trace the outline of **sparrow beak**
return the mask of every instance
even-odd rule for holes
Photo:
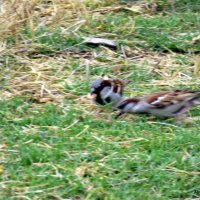
[[[94,99],[95,99],[97,95],[93,93],[89,93],[91,94],[88,94],[88,98],[93,100]]]

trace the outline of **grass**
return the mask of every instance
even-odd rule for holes
[[[57,0],[53,3],[40,1],[31,2],[24,8],[22,2],[19,7],[21,15],[11,9],[12,2],[4,4],[6,9],[2,13],[3,19],[12,19],[8,25],[2,20],[2,26],[7,28],[0,30],[2,42],[0,52],[1,77],[0,112],[1,121],[0,132],[0,199],[84,199],[89,200],[138,199],[194,199],[200,197],[200,165],[199,106],[190,111],[191,122],[177,125],[173,119],[164,120],[160,119],[150,120],[148,116],[126,115],[117,120],[113,119],[116,114],[108,108],[96,118],[96,113],[98,109],[87,97],[90,81],[102,75],[114,77],[127,78],[133,81],[126,88],[126,96],[141,96],[147,93],[163,89],[182,88],[199,89],[199,60],[198,53],[200,49],[198,41],[200,16],[196,8],[199,4],[197,0],[189,4],[177,0],[173,6],[164,1],[158,1],[158,10],[153,12],[149,2],[137,1],[133,10],[127,9],[127,1],[87,1],[77,4],[77,1],[61,1]],[[119,48],[115,51],[101,46],[94,48],[83,43],[83,37],[96,36],[116,40]],[[140,7],[143,12],[137,12]]]

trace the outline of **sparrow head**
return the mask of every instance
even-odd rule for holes
[[[115,78],[105,79],[102,78],[95,80],[91,83],[90,88],[90,98],[93,99],[94,102],[98,104],[103,105],[111,103],[113,105],[118,104],[121,99],[122,101],[124,88],[127,83],[127,82],[121,79]]]
[[[91,87],[90,92],[90,94],[93,95],[100,93],[103,88],[106,87],[111,87],[111,84],[109,80],[99,79],[95,80],[91,83],[90,89]]]

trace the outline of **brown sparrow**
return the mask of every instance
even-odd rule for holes
[[[163,91],[151,94],[147,96],[140,98],[128,98],[122,101],[117,105],[117,109],[121,112],[117,115],[116,119],[120,116],[125,113],[129,113],[148,114],[152,114],[157,116],[166,117],[175,117],[179,118],[179,117],[184,115],[191,107],[195,106],[200,105],[200,93],[194,92],[196,91],[182,90],[175,90],[171,91]]]
[[[93,98],[94,102],[97,104],[103,105],[110,104],[113,106],[114,106],[123,99],[123,96],[124,88],[128,83],[130,81],[118,79],[110,79],[106,80],[106,79],[101,78],[96,80],[95,80],[91,83],[91,87],[90,94]]]

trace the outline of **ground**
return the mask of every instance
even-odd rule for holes
[[[190,112],[187,122],[176,123],[175,119],[152,119],[148,116],[133,115],[127,114],[118,119],[113,119],[117,113],[108,108],[97,116],[99,107],[93,104],[87,95],[89,91],[89,85],[91,81],[101,76],[126,78],[132,82],[125,89],[125,96],[140,96],[163,89],[179,89],[187,88],[199,91],[200,79],[200,16],[199,12],[200,4],[198,0],[186,1],[134,1],[94,0],[80,1],[76,0],[34,1],[16,1],[5,1],[1,6],[0,31],[1,39],[0,54],[1,75],[0,98],[0,199],[58,199],[94,199],[98,200],[139,199],[198,199],[200,195],[200,118],[200,107],[193,108]],[[85,37],[98,37],[113,40],[117,43],[117,49],[112,49],[105,46],[93,46],[83,43]]]

